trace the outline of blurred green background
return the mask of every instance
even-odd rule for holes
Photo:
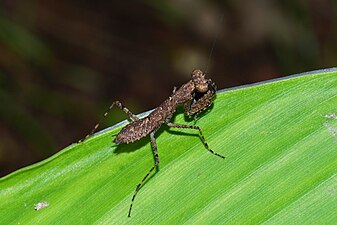
[[[134,114],[154,108],[170,95],[174,87],[186,82],[190,77],[190,72],[195,68],[207,69],[209,75],[216,83],[219,89],[245,84],[316,69],[337,66],[337,2],[332,0],[322,0],[296,1],[291,0],[277,1],[266,0],[252,1],[235,0],[227,1],[181,0],[147,0],[105,1],[1,0],[0,5],[0,177],[19,168],[41,160],[85,136],[93,127],[113,100],[121,100]],[[122,112],[116,111],[105,122],[104,127],[126,118]],[[218,36],[212,57],[209,61],[212,42]],[[224,19],[220,22],[222,13]]]

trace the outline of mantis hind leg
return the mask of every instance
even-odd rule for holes
[[[155,161],[154,165],[151,168],[141,181],[140,181],[136,187],[136,188],[132,197],[131,203],[129,208],[128,217],[131,217],[131,212],[134,201],[137,194],[140,189],[144,183],[145,181],[152,172],[159,164],[159,156],[158,154],[156,142],[154,134],[155,134],[155,132],[151,132],[150,134],[151,144],[152,149]]]
[[[134,121],[139,120],[139,118],[135,115],[119,101],[114,101],[109,107],[107,111],[103,114],[103,118],[96,124],[89,134],[88,134],[82,139],[78,142],[82,142],[94,134],[94,133],[98,128],[101,123],[106,117],[110,112],[113,107],[116,106],[120,109],[125,113],[127,114],[130,119]]]

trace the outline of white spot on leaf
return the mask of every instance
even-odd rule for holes
[[[49,203],[45,201],[41,202],[40,202],[34,205],[34,209],[37,211],[41,209],[49,206]]]

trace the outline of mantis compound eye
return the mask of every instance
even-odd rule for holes
[[[201,70],[197,69],[195,70],[193,70],[191,76],[192,74],[192,80],[194,84],[196,90],[199,92],[203,93],[208,91],[208,81],[209,80],[205,79],[205,75]]]

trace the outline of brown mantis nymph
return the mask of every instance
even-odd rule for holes
[[[128,217],[130,217],[134,200],[139,190],[142,186],[144,182],[155,168],[157,167],[160,161],[159,160],[155,135],[156,131],[160,128],[162,124],[166,124],[169,127],[176,128],[193,129],[198,130],[199,133],[204,145],[208,151],[217,156],[222,158],[226,158],[210,149],[199,126],[192,125],[176,124],[171,122],[171,118],[175,112],[178,105],[183,105],[185,116],[194,116],[207,109],[213,102],[216,92],[216,86],[211,79],[206,79],[204,73],[200,70],[197,69],[192,71],[191,76],[191,80],[184,84],[179,89],[174,88],[172,95],[167,99],[158,107],[152,111],[149,115],[143,118],[139,118],[131,112],[118,101],[114,101],[104,115],[105,118],[112,108],[116,106],[126,113],[132,121],[132,122],[125,126],[116,136],[113,142],[117,144],[125,143],[127,144],[138,140],[150,134],[151,146],[155,161],[154,164],[141,181],[137,185],[132,198],[128,213]],[[95,132],[99,125],[98,123],[86,138]]]

